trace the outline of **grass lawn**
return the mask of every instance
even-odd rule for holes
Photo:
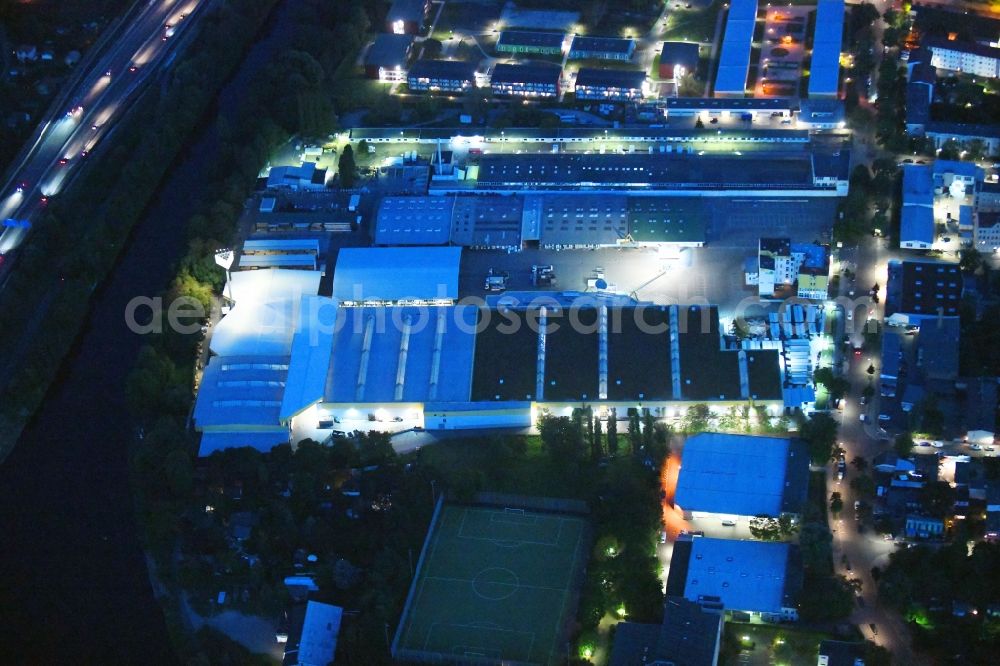
[[[378,107],[389,95],[389,84],[379,82],[365,77],[361,74],[353,74],[338,80],[337,85],[337,94],[340,98],[338,108],[349,110]]]
[[[818,654],[819,642],[833,637],[825,633],[783,626],[726,622],[724,630],[719,664],[736,664],[741,651],[750,655],[752,663],[795,664],[815,664]]]
[[[424,653],[462,659],[466,657],[501,659],[530,663],[552,663],[560,658],[566,616],[572,606],[569,591],[576,583],[585,558],[585,518],[491,507],[444,506],[432,535],[410,597],[411,604],[398,635],[398,646],[403,658]]]
[[[676,9],[669,12],[665,29],[662,35],[663,41],[689,41],[710,42],[714,38],[716,21],[722,5],[721,1],[717,0],[705,9]]]

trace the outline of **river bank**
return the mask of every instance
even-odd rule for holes
[[[220,141],[211,131],[202,131],[182,156],[134,231],[114,270],[93,300],[85,330],[17,447],[0,468],[0,513],[4,539],[0,554],[0,611],[5,619],[0,628],[5,663],[175,663],[162,611],[153,593],[134,515],[129,482],[128,449],[134,435],[126,404],[125,381],[144,339],[128,330],[124,316],[127,303],[135,297],[159,295],[173,277],[177,260],[185,249],[184,225],[206,192],[204,166]],[[237,114],[244,92],[278,49],[285,46],[290,36],[283,33],[289,3],[284,2],[273,12],[250,52],[220,95],[214,113]]]

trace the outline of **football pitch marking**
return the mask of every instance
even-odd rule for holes
[[[535,632],[520,631],[506,628],[491,622],[476,621],[469,623],[443,623],[435,622],[429,628],[425,638],[423,651],[430,652],[427,647],[436,631],[441,630],[452,632],[457,630],[460,634],[466,630],[487,631],[511,635],[515,638],[519,637],[518,644],[522,646],[526,644],[525,660],[530,660],[536,636]],[[461,656],[486,657],[500,661],[503,657],[503,650],[499,648],[492,648],[480,645],[473,645],[453,644],[450,649],[450,656]],[[438,651],[433,651],[434,655],[448,656]]]
[[[464,510],[462,519],[456,538],[490,542],[500,547],[507,548],[517,548],[523,545],[554,547],[560,545],[562,529],[565,519],[556,517],[553,521],[557,527],[553,540],[509,539],[503,539],[492,536],[483,536],[466,533],[466,518],[469,510]],[[507,512],[518,510],[505,509],[504,512],[494,511],[489,512],[490,516],[490,522],[502,525],[538,525],[541,517]]]

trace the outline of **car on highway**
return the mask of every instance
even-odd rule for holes
[[[69,160],[69,158],[65,157],[58,159],[58,164],[60,165],[64,165],[68,164]]]
[[[131,73],[135,73],[138,69],[138,66],[134,64],[130,66],[128,71]]]

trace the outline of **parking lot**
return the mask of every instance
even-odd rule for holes
[[[745,286],[744,261],[757,255],[759,238],[763,236],[785,236],[797,242],[828,241],[835,208],[835,200],[777,200],[720,199],[711,201],[712,217],[708,229],[708,245],[701,248],[636,248],[566,249],[562,250],[532,249],[516,252],[470,250],[463,253],[459,285],[460,296],[485,296],[484,280],[491,269],[509,274],[507,290],[531,291],[531,265],[553,265],[557,283],[538,289],[561,291],[587,291],[589,279],[597,277],[600,269],[608,291],[659,304],[709,303],[719,306],[722,319],[728,319],[744,298],[756,299],[756,290]]]

